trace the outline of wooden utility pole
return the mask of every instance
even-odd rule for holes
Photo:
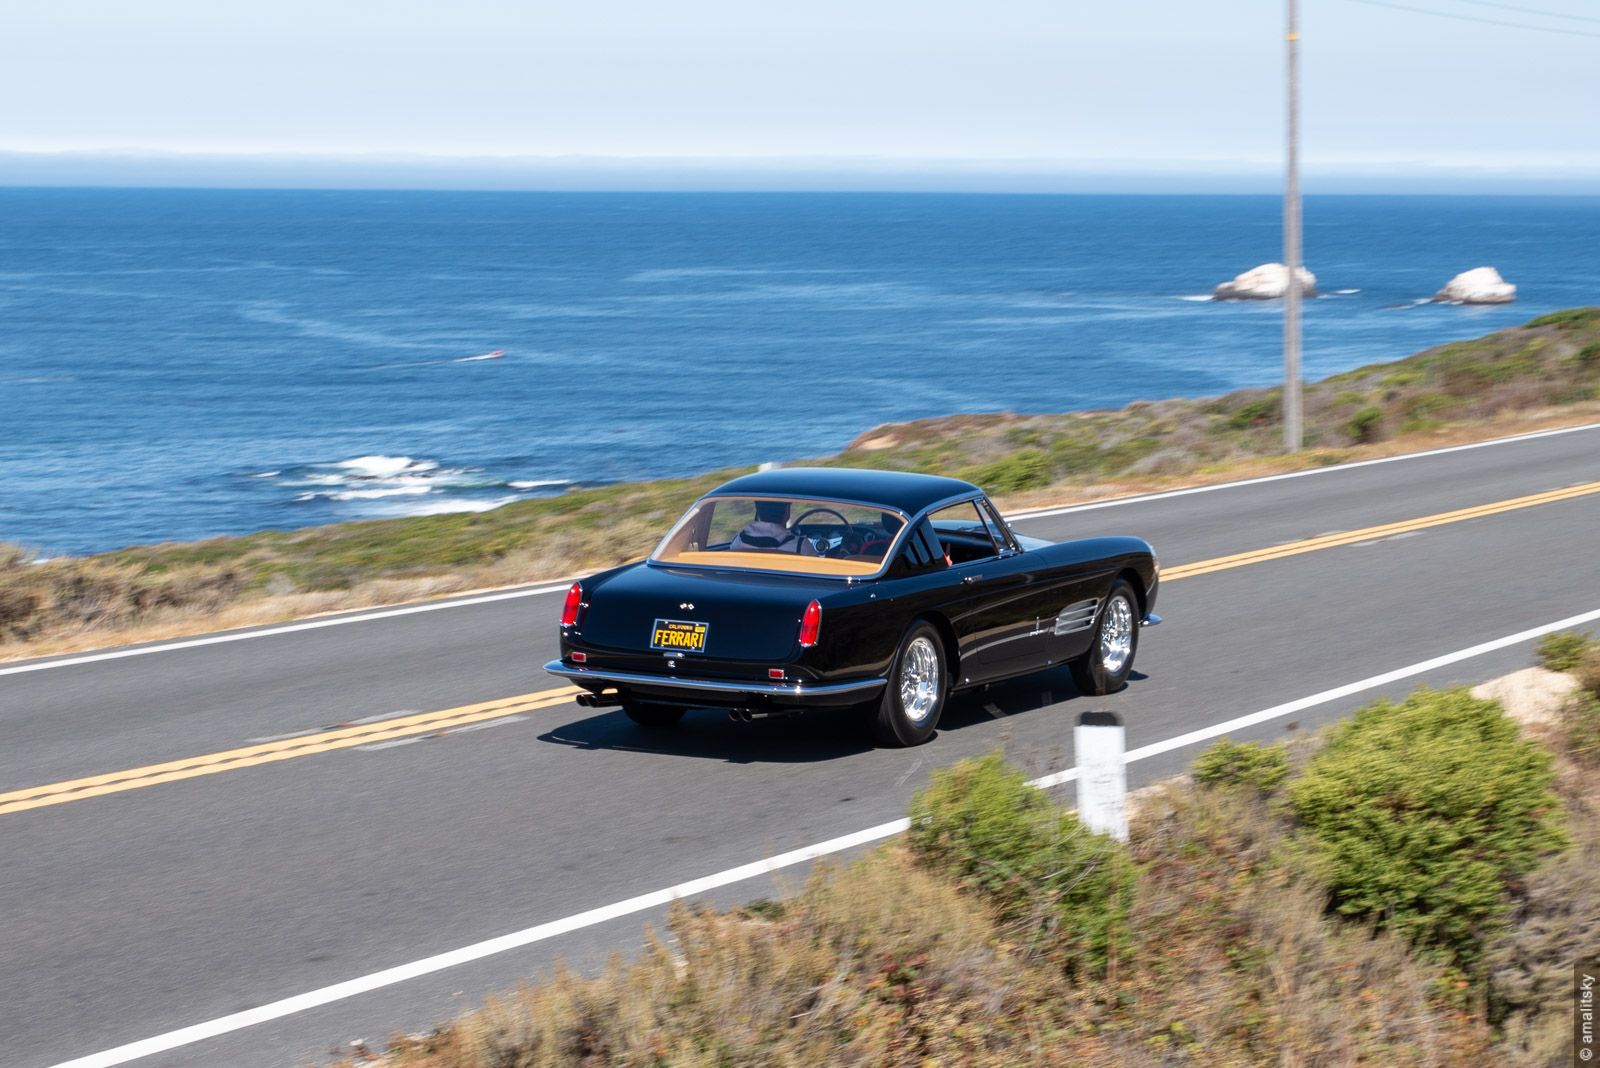
[[[1301,318],[1301,291],[1297,278],[1302,265],[1301,230],[1301,210],[1298,167],[1299,127],[1298,0],[1287,0],[1287,159],[1284,207],[1284,255],[1288,276],[1284,300],[1284,384],[1282,401],[1285,449],[1292,453],[1302,447]]]

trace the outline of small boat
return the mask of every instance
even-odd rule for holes
[[[485,354],[459,358],[456,362],[472,362],[499,359],[505,355],[504,350],[497,349]]]

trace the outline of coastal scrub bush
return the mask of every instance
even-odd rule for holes
[[[1215,788],[1248,785],[1263,793],[1271,792],[1287,778],[1290,770],[1286,749],[1282,744],[1266,746],[1253,742],[1238,743],[1226,738],[1205,749],[1194,761],[1192,772],[1195,781],[1203,786]]]
[[[1352,441],[1361,444],[1377,441],[1383,418],[1383,410],[1375,406],[1369,406],[1359,410],[1351,416],[1346,425],[1346,430]]]
[[[1503,1052],[1497,1063],[1531,1065],[1565,1065],[1572,1062],[1570,994],[1574,948],[1600,945],[1600,811],[1578,802],[1569,813],[1572,848],[1542,865],[1525,879],[1507,928],[1490,944],[1484,957],[1488,980],[1488,1021],[1501,1032]]]
[[[0,585],[0,641],[25,638],[29,635],[40,606],[40,596],[32,591]]]
[[[962,473],[964,478],[984,487],[993,494],[1009,493],[1046,486],[1051,481],[1049,465],[1043,452],[1036,449],[1022,449],[994,462],[969,468]]]
[[[1423,687],[1398,704],[1384,700],[1366,707],[1329,732],[1322,747],[1288,791],[1292,807],[1302,826],[1302,843],[1330,886],[1330,904],[1339,914],[1374,922],[1469,968],[1506,910],[1507,884],[1565,845],[1549,752],[1522,738],[1496,702],[1474,698],[1465,689],[1433,691]]]
[[[1581,690],[1570,698],[1561,711],[1560,726],[1566,752],[1575,762],[1590,767],[1600,763],[1600,697],[1586,690]]]
[[[1580,689],[1600,699],[1600,645],[1591,644],[1582,654],[1571,670],[1577,680]]]
[[[1228,424],[1231,429],[1244,430],[1267,425],[1277,419],[1279,411],[1279,401],[1276,395],[1264,397],[1245,403],[1230,416]]]
[[[1004,923],[1020,928],[1035,949],[1058,961],[1071,974],[1100,973],[1117,954],[1126,936],[1125,925],[1134,874],[1123,845],[1108,837],[1087,830],[1076,817],[1027,784],[1021,772],[1007,765],[998,753],[935,771],[930,785],[913,798],[907,846],[920,863],[990,900]]]
[[[1555,312],[1536,318],[1528,323],[1527,327],[1537,327],[1552,326],[1562,328],[1593,325],[1600,326],[1600,307],[1579,307]]]
[[[1566,631],[1546,635],[1538,643],[1537,654],[1540,665],[1548,670],[1558,672],[1569,672],[1576,668],[1594,642],[1588,635],[1577,631]]]
[[[1593,367],[1600,366],[1600,341],[1594,341],[1588,343],[1579,349],[1575,356],[1575,360],[1581,368],[1586,369]]]

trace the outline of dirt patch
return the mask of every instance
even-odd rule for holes
[[[1504,708],[1507,716],[1525,727],[1547,727],[1554,723],[1570,696],[1579,686],[1573,675],[1550,671],[1540,667],[1531,667],[1483,683],[1471,690],[1473,697],[1498,701]]]

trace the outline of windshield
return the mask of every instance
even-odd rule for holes
[[[652,561],[671,564],[692,564],[782,572],[851,577],[876,574],[907,519],[898,510],[801,498],[717,496],[700,499],[675,526],[652,555]]]

